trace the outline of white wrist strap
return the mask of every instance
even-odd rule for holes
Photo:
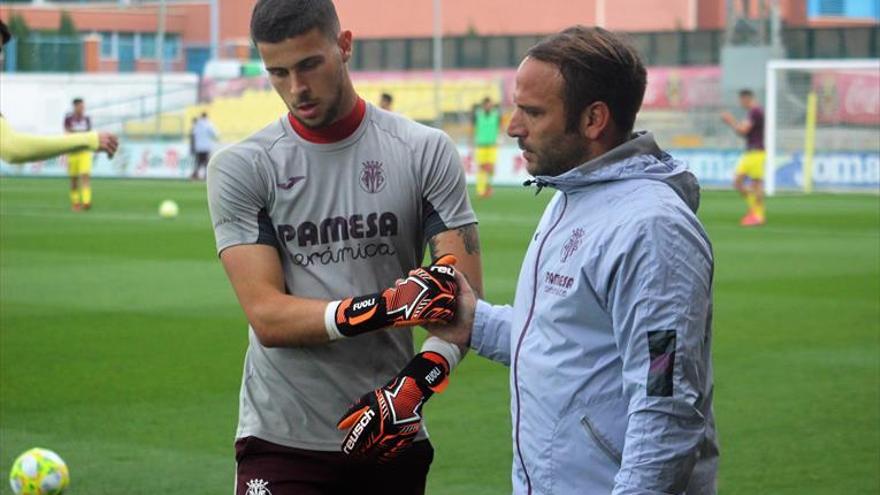
[[[328,303],[325,309],[324,317],[325,329],[331,342],[345,337],[340,332],[336,324],[336,312],[341,301],[333,301]]]
[[[446,359],[450,368],[450,372],[455,368],[461,359],[461,352],[459,347],[455,344],[446,341],[434,336],[429,336],[424,342],[421,349],[421,353],[426,351],[435,352]]]

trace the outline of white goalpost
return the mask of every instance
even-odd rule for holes
[[[812,192],[816,186],[825,189],[874,189],[880,174],[880,59],[815,59],[811,60],[769,60],[766,66],[765,125],[764,133],[766,152],[765,175],[765,193],[772,196],[780,188]],[[786,175],[781,184],[777,182],[777,171]]]

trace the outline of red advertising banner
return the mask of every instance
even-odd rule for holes
[[[647,86],[642,109],[686,109],[700,107],[713,107],[721,104],[721,69],[717,66],[707,66],[703,67],[685,67],[681,68],[651,67],[647,69]]]
[[[842,71],[841,70],[818,72],[813,80],[813,88],[817,95],[817,116],[820,124],[845,124],[876,125],[880,124],[880,74],[875,71],[865,70]]]

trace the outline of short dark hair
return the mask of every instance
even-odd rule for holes
[[[380,97],[381,99],[389,102],[393,102],[393,97],[391,94],[387,93],[382,93]]]
[[[335,8],[331,0],[258,0],[253,9],[250,27],[253,42],[278,43],[290,38],[302,35],[316,28],[329,38],[334,39],[338,36],[340,29],[339,19]]]
[[[740,97],[754,97],[754,94],[752,90],[747,88],[745,88],[740,90],[738,94],[739,94]]]
[[[626,135],[631,132],[645,93],[646,83],[646,71],[636,49],[621,37],[602,28],[577,25],[550,36],[528,50],[528,57],[557,66],[564,80],[563,99],[566,110],[566,132],[577,131],[583,111],[592,103],[601,101],[607,104],[618,131]]]
[[[81,98],[77,97],[72,100],[72,104],[75,105],[84,103],[84,100]]]

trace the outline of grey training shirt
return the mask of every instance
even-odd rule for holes
[[[210,163],[208,175],[208,197],[218,253],[234,245],[265,244],[277,247],[282,262],[287,293],[302,297],[336,299],[380,291],[421,263],[427,239],[438,233],[476,222],[467,194],[465,179],[456,148],[446,134],[368,105],[363,120],[353,134],[338,143],[318,144],[301,139],[285,116],[250,137],[217,153]],[[280,348],[263,348],[250,327],[241,390],[237,438],[255,436],[274,443],[297,448],[327,451],[338,451],[344,432],[337,431],[336,422],[357,397],[387,382],[414,356],[411,330],[407,329],[384,330],[319,346]]]

